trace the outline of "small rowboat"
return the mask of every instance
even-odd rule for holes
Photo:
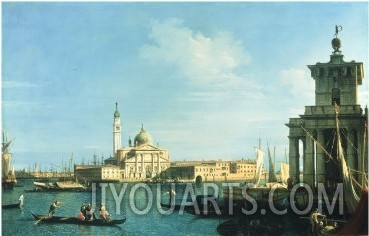
[[[112,226],[124,223],[126,220],[126,218],[122,219],[114,220],[110,220],[106,221],[101,219],[85,220],[81,220],[76,217],[53,216],[45,215],[41,215],[31,212],[32,216],[38,221],[36,222],[51,223],[57,223],[72,224],[85,225],[106,226]]]
[[[19,203],[9,204],[2,204],[2,209],[17,208],[19,208],[21,204],[20,201]]]
[[[19,199],[19,202],[18,203],[6,204],[2,204],[2,209],[17,208],[21,207],[23,205],[24,197],[22,194]]]

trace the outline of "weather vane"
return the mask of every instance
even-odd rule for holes
[[[336,25],[335,28],[335,35],[333,35],[337,38],[339,32],[342,31],[342,26],[340,25]]]
[[[334,48],[333,54],[339,54],[342,52],[339,50],[341,46],[341,40],[337,37],[339,32],[342,31],[342,26],[338,25],[336,25],[335,28],[335,39],[334,37],[332,41],[331,42],[333,50]]]

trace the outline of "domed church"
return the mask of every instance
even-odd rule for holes
[[[117,166],[119,166],[121,171],[121,179],[124,181],[132,181],[143,180],[148,178],[159,177],[160,173],[168,168],[170,164],[168,152],[166,149],[162,149],[154,145],[151,135],[145,130],[142,124],[141,129],[132,142],[129,138],[128,147],[118,147],[121,142],[121,128],[120,115],[116,104],[116,110],[114,114],[113,135],[113,143],[114,153],[117,159]]]

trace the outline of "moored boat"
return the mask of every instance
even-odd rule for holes
[[[235,235],[237,234],[239,230],[239,226],[238,223],[237,223],[232,220],[228,220],[228,221],[222,223],[217,226],[217,232],[221,235]]]
[[[41,182],[34,182],[35,188],[36,189],[31,190],[27,190],[30,192],[49,191],[88,191],[88,188],[77,182],[73,181],[60,181],[56,182],[45,183]]]
[[[171,208],[175,210],[180,210],[182,205],[178,205],[174,204],[174,205],[163,203],[161,202],[160,204],[162,208],[164,208],[171,209]],[[189,207],[190,206],[184,206],[183,209],[185,209]]]
[[[73,224],[83,225],[104,226],[112,226],[122,224],[126,221],[126,218],[120,219],[114,219],[108,220],[106,221],[101,219],[85,220],[81,220],[76,217],[57,216],[41,215],[31,212],[32,216],[37,220],[37,222],[48,223],[52,223]]]
[[[195,215],[206,216],[219,216],[224,215],[223,209],[222,208],[218,203],[216,198],[212,195],[197,195],[196,197],[196,201],[193,206],[187,206],[185,209],[187,213]]]
[[[15,185],[17,182],[14,169],[10,170],[11,165],[12,155],[9,151],[9,147],[12,141],[8,141],[5,136],[4,132],[3,131],[3,135],[2,140],[3,138],[2,147],[2,189],[6,190],[7,189],[13,189]]]

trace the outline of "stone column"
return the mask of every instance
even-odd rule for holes
[[[316,150],[316,169],[317,167],[316,173],[317,179],[317,183],[321,183],[325,184],[325,161],[324,152],[320,146],[319,148],[319,145],[317,145]],[[324,147],[325,142],[324,137],[324,130],[321,129],[317,131],[317,142],[322,146]]]
[[[289,137],[289,174],[292,179],[293,179],[294,183],[298,183],[300,182],[299,175],[299,155],[298,138],[296,137]]]
[[[135,174],[134,174],[136,178],[138,171],[138,155],[140,154],[136,154],[135,159]]]
[[[156,155],[157,154],[151,154],[152,159],[151,160],[151,177],[154,177],[155,170],[154,165],[154,159]]]
[[[161,171],[161,167],[160,164],[161,166],[160,159],[160,155],[158,155],[157,161],[158,169],[158,173],[162,172]]]
[[[303,175],[304,183],[305,183],[309,185],[313,190],[314,186],[314,147],[312,139],[310,137],[306,137],[305,139],[304,146],[304,164],[303,169],[304,177]]]
[[[141,178],[142,178],[146,177],[144,165],[144,154],[142,154],[141,157]]]

